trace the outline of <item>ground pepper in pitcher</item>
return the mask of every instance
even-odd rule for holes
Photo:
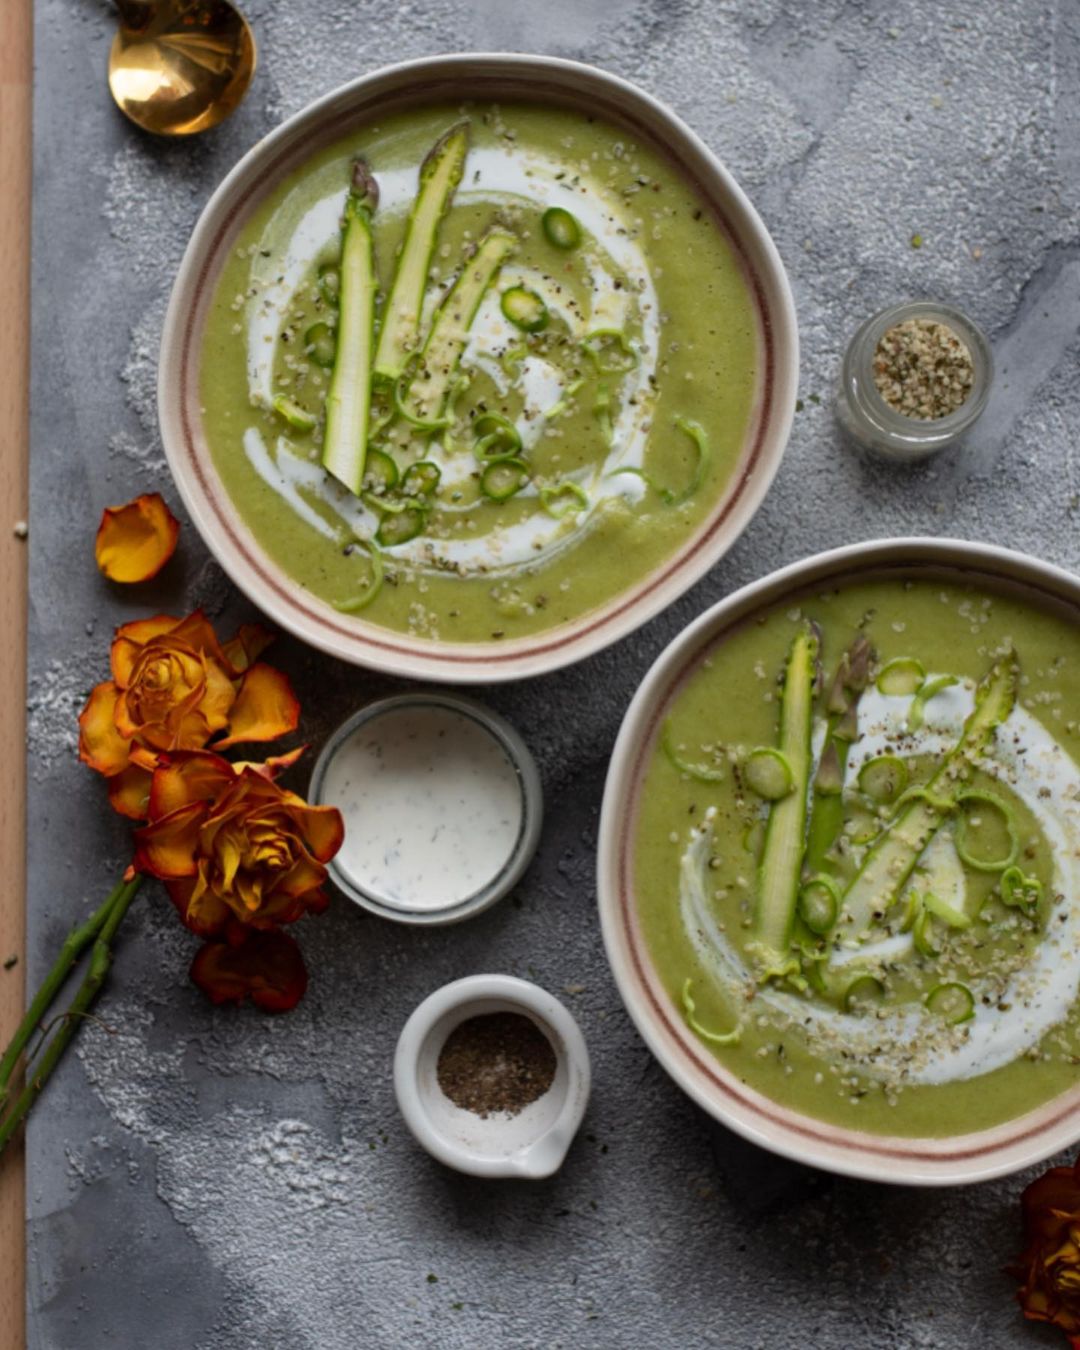
[[[531,1019],[519,1013],[500,1012],[471,1017],[456,1027],[443,1045],[437,1064],[437,1077],[440,1088],[455,1105],[485,1118],[494,1113],[517,1114],[552,1088],[556,1069],[556,1055],[548,1039]]]

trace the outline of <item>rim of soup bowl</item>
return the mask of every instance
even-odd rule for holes
[[[629,634],[676,600],[730,549],[755,514],[780,465],[793,419],[798,373],[798,340],[794,303],[783,264],[765,225],[733,177],[701,139],[668,106],[629,82],[593,66],[556,57],[509,53],[465,53],[422,58],[379,68],[311,102],[250,149],[224,178],[200,215],[179,268],[165,318],[158,371],[159,420],[166,457],[183,504],[208,548],[234,583],[281,627],[315,648],[352,663],[388,673],[457,684],[488,683],[538,675],[579,661]],[[501,92],[562,107],[585,107],[645,138],[703,196],[732,245],[750,285],[758,318],[760,358],[759,388],[736,474],[708,516],[676,552],[629,588],[569,623],[512,641],[458,644],[419,639],[340,612],[298,585],[268,557],[238,513],[214,465],[202,428],[199,392],[201,336],[219,272],[239,233],[267,192],[314,151],[386,110],[455,99],[496,97]]]
[[[637,921],[632,859],[637,798],[657,732],[671,701],[703,655],[727,629],[766,606],[814,587],[860,574],[953,577],[1036,598],[1080,628],[1080,578],[1057,566],[1002,547],[947,538],[914,537],[872,540],[827,551],[786,566],[738,590],[700,615],[667,646],[647,673],[625,715],[612,754],[604,792],[598,841],[598,900],[605,950],[623,1001],[642,1038],[670,1076],[707,1113],[739,1135],[772,1152],[838,1174],[885,1183],[925,1186],[968,1184],[1010,1174],[1040,1162],[1080,1140],[1080,1084],[1029,1112],[984,1130],[932,1138],[882,1135],[840,1127],[787,1107],[746,1086],[693,1036],[656,975]]]

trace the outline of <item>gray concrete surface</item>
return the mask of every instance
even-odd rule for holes
[[[624,1015],[603,958],[594,911],[593,841],[606,761],[625,704],[655,655],[691,617],[738,585],[819,548],[877,535],[923,532],[995,540],[1075,568],[1080,487],[1080,12],[1072,0],[957,5],[947,0],[404,0],[252,0],[262,62],[252,95],[230,125],[196,144],[154,144],[127,127],[108,103],[103,76],[112,13],[102,0],[38,0],[30,743],[31,976],[123,864],[128,833],[107,811],[99,783],[74,761],[75,716],[90,684],[104,675],[111,627],[134,614],[201,603],[226,628],[251,615],[187,528],[180,553],[152,593],[120,594],[96,577],[90,547],[101,505],[167,483],[155,425],[154,356],[167,290],[189,231],[212,187],[247,146],[314,95],[389,60],[457,48],[532,49],[595,60],[668,100],[726,161],[760,208],[793,277],[803,338],[802,409],[777,483],[744,539],[709,577],[640,634],[576,669],[490,694],[535,748],[551,805],[541,852],[513,900],[458,930],[413,933],[361,915],[343,902],[302,927],[313,983],[299,1011],[281,1019],[209,1007],[185,977],[194,944],[159,895],[147,894],[126,926],[110,991],[47,1095],[29,1133],[30,1342],[34,1350],[323,1350],[407,1346],[1006,1348],[1060,1343],[1055,1334],[1022,1325],[1000,1268],[1016,1248],[1018,1178],[970,1190],[916,1193],[841,1181],[768,1158],[711,1125],[655,1066]],[[561,1175],[540,1185],[475,1182],[441,1170],[405,1136],[390,1093],[391,1049],[408,1010],[440,982],[480,969],[527,974],[564,997],[581,1022],[595,1061],[595,1092],[585,1127]],[[839,445],[827,404],[840,350],[855,324],[887,301],[933,295],[965,306],[992,336],[1001,369],[993,405],[968,445],[915,472],[871,465]],[[284,640],[274,654],[296,680],[311,740],[389,682],[329,663]]]

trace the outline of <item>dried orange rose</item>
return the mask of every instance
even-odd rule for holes
[[[148,580],[157,574],[173,555],[176,547],[180,526],[159,493],[142,495],[120,507],[105,507],[95,541],[95,556],[99,569],[110,580],[122,583],[135,583]]]
[[[272,637],[258,625],[244,626],[230,643],[221,644],[201,610],[183,619],[165,615],[129,623],[117,629],[110,655],[113,678],[95,686],[80,716],[79,755],[86,764],[109,779],[110,802],[118,812],[138,820],[145,819],[151,778],[161,753],[202,748],[213,741],[216,750],[241,742],[268,741],[296,729],[300,707],[285,675],[255,660]]]
[[[252,932],[238,946],[224,941],[207,941],[197,953],[190,970],[192,981],[215,1003],[241,1003],[249,996],[255,1005],[265,1011],[278,1012],[289,1011],[302,998],[307,986],[307,973],[299,947],[292,938],[278,930]]]
[[[1017,1296],[1026,1318],[1054,1324],[1065,1332],[1074,1350],[1080,1350],[1080,1162],[1080,1158],[1074,1166],[1051,1168],[1026,1188],[1021,1199],[1026,1247],[1010,1271],[1022,1284]]]
[[[236,942],[246,928],[267,929],[296,920],[308,911],[319,912],[329,903],[322,889],[327,873],[325,865],[343,843],[343,818],[335,807],[313,807],[273,781],[273,766],[231,763],[210,751],[189,751],[166,756],[153,775],[147,825],[136,831],[135,867],[162,879],[185,925],[204,938],[225,937]]]

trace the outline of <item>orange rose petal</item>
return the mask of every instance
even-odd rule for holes
[[[293,814],[310,851],[321,864],[329,861],[339,850],[344,839],[344,826],[341,812],[335,807],[329,806],[313,807],[305,803],[294,810]]]
[[[221,677],[221,668],[211,664],[205,667],[202,658],[193,657],[190,664],[193,668],[181,670],[171,668],[170,672],[178,677],[172,686],[161,710],[162,722],[169,735],[174,738],[181,734],[184,722],[192,718],[198,718],[205,729],[207,719],[203,716],[202,705],[207,696],[207,671],[212,668],[218,672],[218,682]],[[230,703],[235,694],[232,684],[228,682]],[[196,748],[204,748],[201,743]]]
[[[110,656],[113,677],[122,689],[127,686],[133,669],[145,645],[154,638],[170,633],[181,622],[175,616],[158,615],[150,618],[133,621],[118,627],[115,633]]]
[[[229,717],[228,734],[224,739],[217,742],[215,748],[219,750],[243,742],[273,740],[294,730],[299,723],[300,705],[286,676],[268,665],[260,663],[250,667],[244,677]]]
[[[279,756],[271,756],[261,762],[245,761],[234,761],[234,767],[238,773],[250,771],[272,782],[278,776],[289,769],[306,753],[308,746],[304,745]]]
[[[308,912],[308,907],[303,897],[297,899],[291,898],[282,891],[276,891],[274,895],[264,901],[257,915],[249,916],[247,926],[264,929],[287,925],[299,920]]]
[[[164,879],[177,879],[196,875],[198,868],[196,856],[199,828],[209,809],[205,802],[199,801],[152,821],[149,825],[134,832],[136,847],[135,864],[138,869]],[[154,786],[151,790],[151,810],[153,810]]]
[[[149,617],[130,621],[117,627],[114,635],[116,639],[124,638],[143,646],[154,637],[168,633],[175,629],[182,621],[178,616],[159,614]]]
[[[122,773],[129,763],[130,753],[129,742],[122,737],[116,726],[115,713],[119,691],[112,680],[95,685],[79,717],[79,758],[97,772],[109,777]]]
[[[165,882],[166,889],[184,924],[190,931],[205,939],[218,937],[232,919],[229,909],[220,899],[204,889],[201,893],[197,894],[197,882],[192,877]]]
[[[241,626],[234,638],[222,645],[224,655],[236,674],[242,674],[256,661],[258,657],[275,639],[275,633],[260,624],[249,624]]]
[[[305,897],[306,911],[311,914],[322,914],[330,905],[330,896],[320,889],[309,893]]]
[[[130,755],[131,763],[140,766],[152,774],[159,765],[160,761],[160,756],[159,752],[141,745],[136,741],[131,741],[130,746]]]
[[[214,661],[207,661],[205,669],[205,688],[198,706],[199,712],[204,719],[209,732],[213,734],[227,727],[235,713],[238,696],[236,688],[223,666]]]
[[[183,878],[164,882],[165,889],[171,901],[175,907],[182,922],[188,927],[187,913],[191,896],[195,888],[196,882],[195,878]]]
[[[292,899],[298,899],[310,892],[316,891],[326,880],[326,869],[308,856],[301,854],[275,887],[275,894],[279,890]]]
[[[229,1002],[242,1003],[246,997],[264,1011],[277,1012],[288,1011],[298,1003],[307,988],[307,973],[299,947],[292,938],[276,930],[252,932],[241,945],[235,946],[225,942],[207,942],[196,955],[190,970],[192,981],[216,1004]]]
[[[211,660],[222,666],[228,665],[227,658],[212,626],[202,609],[197,609],[183,619],[170,635],[170,640],[202,658]]]
[[[133,763],[120,774],[110,778],[108,788],[109,801],[112,808],[120,814],[137,821],[142,821],[147,818],[152,774],[140,765]]]
[[[222,931],[222,940],[233,946],[239,946],[246,942],[252,931],[252,926],[240,922],[231,916]]]
[[[121,691],[118,695],[115,707],[114,718],[118,733],[126,739],[132,739],[140,730],[140,726],[130,714],[126,691]]]
[[[208,751],[183,751],[167,756],[155,773],[151,795],[150,814],[155,821],[195,802],[205,803],[219,798],[236,779],[232,766],[221,757]]]
[[[105,576],[114,582],[131,583],[146,581],[157,574],[174,553],[179,535],[179,523],[170,511],[160,494],[145,494],[122,506],[105,508],[95,541],[95,555],[98,567]]]
[[[205,748],[213,733],[205,717],[198,711],[190,711],[177,722],[171,722],[169,753],[199,750]]]
[[[131,639],[118,635],[114,639],[110,651],[110,666],[114,680],[121,689],[126,689],[137,661],[142,651],[142,645]]]
[[[296,895],[290,895],[284,887],[277,889],[264,904],[262,911],[267,919],[280,924],[292,923],[308,913],[316,914],[322,913],[329,905],[329,896],[317,887],[305,889]]]

